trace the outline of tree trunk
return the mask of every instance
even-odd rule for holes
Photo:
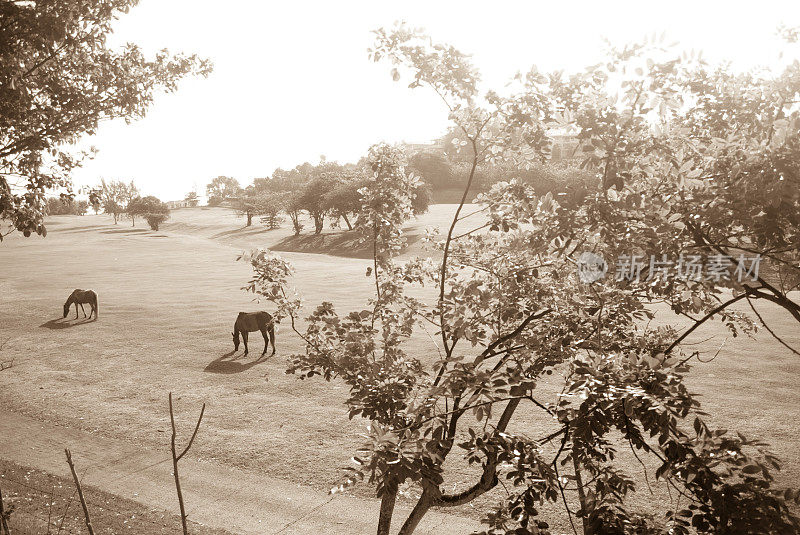
[[[0,490],[0,527],[2,527],[4,535],[10,535],[10,530],[8,527],[6,520],[4,507],[3,504],[2,493]]]
[[[324,216],[322,215],[314,215],[315,229],[315,234],[320,234],[323,229],[324,221]]]
[[[299,212],[293,212],[288,212],[292,221],[295,236],[299,236],[302,229],[299,220],[300,215]]]
[[[586,497],[585,490],[583,486],[581,468],[574,451],[572,452],[574,471],[575,469],[575,480],[579,497],[580,507],[582,513],[581,517],[583,529],[583,535],[594,535],[594,530],[587,516]]]
[[[249,212],[246,213],[247,219],[246,226],[248,227],[252,225],[252,220],[253,216],[252,212],[247,211]]]
[[[381,500],[379,519],[378,524],[377,535],[389,535],[394,508],[395,506],[398,489],[397,484],[393,482],[387,482],[386,488],[383,496]]]
[[[353,229],[353,228],[348,218],[347,217],[346,213],[342,213],[342,216],[347,225],[348,229],[348,230],[352,231]]]
[[[417,527],[419,523],[429,510],[433,503],[433,495],[428,490],[424,490],[417,503],[398,533],[398,535],[411,535]]]

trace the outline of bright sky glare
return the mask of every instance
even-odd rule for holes
[[[406,1],[400,2],[348,1],[333,2],[291,1],[286,2],[182,0],[143,0],[117,23],[113,43],[135,42],[151,53],[165,46],[172,51],[195,52],[214,61],[215,69],[210,78],[183,81],[175,94],[158,96],[146,119],[127,125],[122,121],[106,123],[84,144],[97,146],[98,156],[74,173],[76,186],[96,184],[100,178],[134,180],[144,194],[153,194],[164,200],[180,199],[195,186],[200,194],[214,176],[229,175],[246,185],[255,177],[270,175],[276,167],[291,168],[305,161],[317,163],[321,155],[338,162],[355,161],[375,142],[427,142],[445,133],[448,117],[438,97],[423,88],[413,90],[392,81],[387,64],[368,61],[366,49],[372,44],[371,30],[401,20],[426,29],[435,41],[446,42],[471,55],[482,76],[484,89],[501,88],[514,74],[535,64],[540,70],[578,70],[602,58],[603,37],[620,46],[663,31],[683,49],[703,50],[705,58],[714,62],[731,60],[737,69],[776,62],[779,41],[774,33],[777,25],[800,26],[800,1],[596,1]]]

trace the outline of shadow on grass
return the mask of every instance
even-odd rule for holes
[[[357,230],[345,231],[328,232],[320,234],[308,234],[287,236],[269,248],[275,251],[321,254],[343,257],[365,259],[372,259],[372,244],[368,241],[362,241],[362,237]],[[420,233],[410,233],[405,235],[405,248],[420,240],[422,236]]]
[[[62,233],[79,233],[98,232],[107,227],[103,226],[86,226],[82,227],[73,227],[61,229],[56,229],[57,232]]]
[[[269,229],[260,227],[244,227],[236,229],[220,232],[210,237],[213,239],[217,239],[229,237],[234,237],[249,236],[262,233],[270,231]]]
[[[50,320],[40,325],[39,327],[55,330],[64,329],[98,321],[96,317],[91,318],[83,318],[75,320],[64,318],[58,318]]]
[[[136,234],[140,233],[149,232],[151,229],[139,228],[131,228],[127,229],[115,229],[103,230],[99,232],[106,234]]]
[[[210,362],[203,370],[208,373],[231,374],[241,373],[266,360],[269,357],[265,355],[260,355],[254,360],[240,363],[239,359],[243,357],[247,357],[243,352],[237,355],[235,351],[231,351]]]

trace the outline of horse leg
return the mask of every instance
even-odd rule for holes
[[[85,319],[87,317],[85,313],[84,303],[80,303],[82,313],[83,313]]]
[[[274,355],[276,350],[275,343],[274,323],[270,321],[268,328],[270,338],[272,345],[272,353],[270,354]]]
[[[76,301],[75,305],[76,313],[76,318],[74,319],[78,319],[78,304]]]
[[[248,349],[248,334],[247,330],[242,332],[242,337],[244,345],[245,350],[243,355],[247,355],[249,350]]]
[[[264,348],[262,352],[262,356],[265,355],[269,347],[269,339],[266,326],[262,326],[260,330],[264,339],[264,344],[265,342]]]

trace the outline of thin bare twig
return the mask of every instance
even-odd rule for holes
[[[72,474],[83,510],[86,525],[89,535],[94,535],[94,532],[89,513],[80,483],[71,457],[71,453],[69,449],[65,449],[66,458]]]
[[[762,325],[772,336],[774,338],[785,347],[800,357],[800,352],[789,345],[772,331],[763,318],[755,308],[750,298],[747,296],[747,301],[750,307],[753,311],[760,321]]]
[[[176,430],[171,391],[168,396],[171,425],[172,432],[171,435],[171,450],[173,466],[173,474],[179,502],[183,534],[188,535],[187,517],[180,483],[178,468],[178,462],[188,451],[192,445],[197,433],[204,414],[205,407],[205,403],[203,403],[198,420],[193,433],[186,447],[178,456],[176,446]]]

